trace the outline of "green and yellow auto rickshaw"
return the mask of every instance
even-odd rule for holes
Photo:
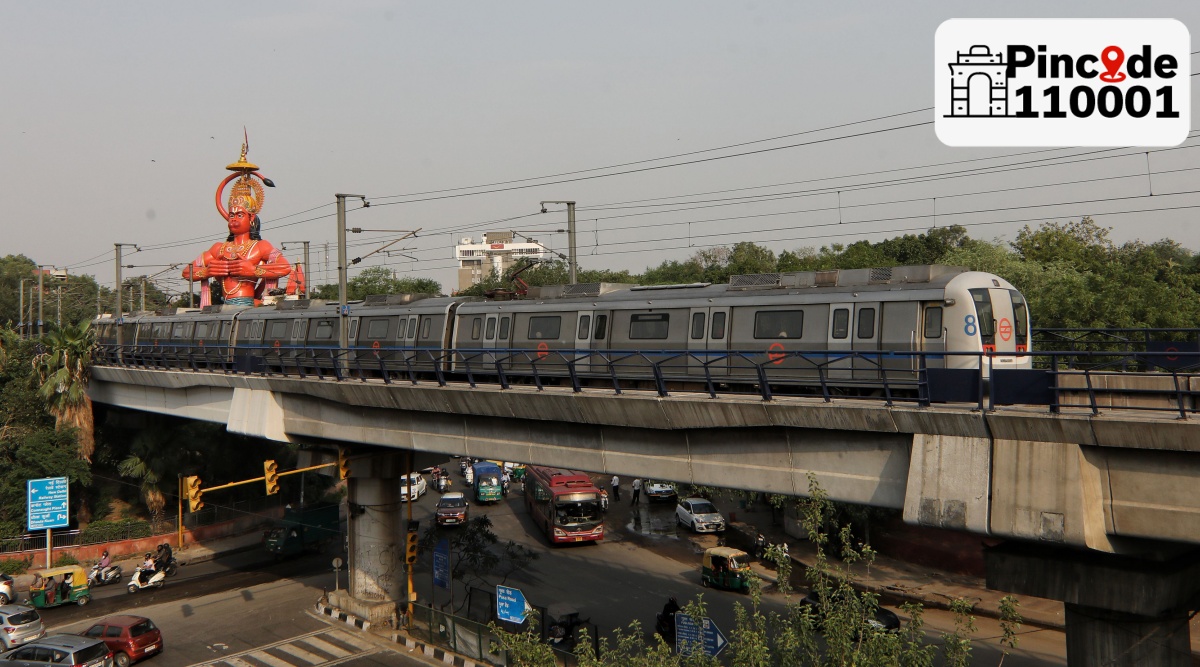
[[[87,575],[84,569],[78,565],[64,566],[39,570],[34,572],[34,580],[30,587],[30,597],[27,604],[39,609],[43,609],[72,603],[82,606],[91,601],[91,593]]]
[[[749,592],[751,571],[748,563],[749,557],[747,553],[738,549],[730,547],[714,547],[706,550],[703,556],[701,582],[704,587],[712,586],[736,591]]]

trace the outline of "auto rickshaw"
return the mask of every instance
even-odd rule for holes
[[[82,606],[91,601],[91,593],[87,575],[84,569],[78,565],[64,566],[39,570],[34,572],[34,581],[30,587],[30,597],[26,604],[41,609],[72,603]]]
[[[706,550],[703,556],[703,560],[701,576],[701,584],[706,587],[711,586],[743,592],[749,592],[751,572],[748,563],[749,557],[746,552],[730,547],[714,547]]]

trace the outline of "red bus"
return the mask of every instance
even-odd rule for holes
[[[530,515],[553,543],[571,543],[602,540],[604,534],[603,515],[601,503],[601,490],[594,486],[586,472],[530,465],[526,469],[524,481],[526,506]]]

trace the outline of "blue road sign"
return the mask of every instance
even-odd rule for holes
[[[439,541],[433,552],[433,577],[435,585],[444,589],[448,589],[450,581],[450,550],[448,539],[445,538]]]
[[[42,530],[69,526],[68,504],[69,506],[68,477],[50,478],[27,480],[27,524],[29,530]]]
[[[696,647],[701,647],[707,656],[716,657],[728,645],[728,641],[715,623],[707,617],[698,620],[691,616],[677,611],[675,615],[676,631],[676,650],[680,655],[687,656],[692,655]]]
[[[531,610],[523,594],[519,589],[498,585],[496,585],[496,594],[497,616],[499,620],[519,624],[524,623],[527,615]]]

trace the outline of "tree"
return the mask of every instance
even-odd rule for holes
[[[492,520],[486,515],[477,515],[448,533],[434,523],[424,530],[418,544],[420,553],[431,552],[442,537],[448,537],[451,551],[455,555],[451,573],[452,578],[470,585],[483,585],[488,577],[498,577],[502,585],[511,575],[527,567],[537,559],[540,554],[511,540],[501,544],[492,529]]]
[[[95,446],[92,404],[86,390],[90,375],[92,337],[89,323],[84,322],[53,331],[44,337],[44,349],[31,361],[39,384],[39,393],[45,401],[47,409],[56,419],[56,428],[61,429],[68,427],[76,430],[80,458],[90,462]]]

